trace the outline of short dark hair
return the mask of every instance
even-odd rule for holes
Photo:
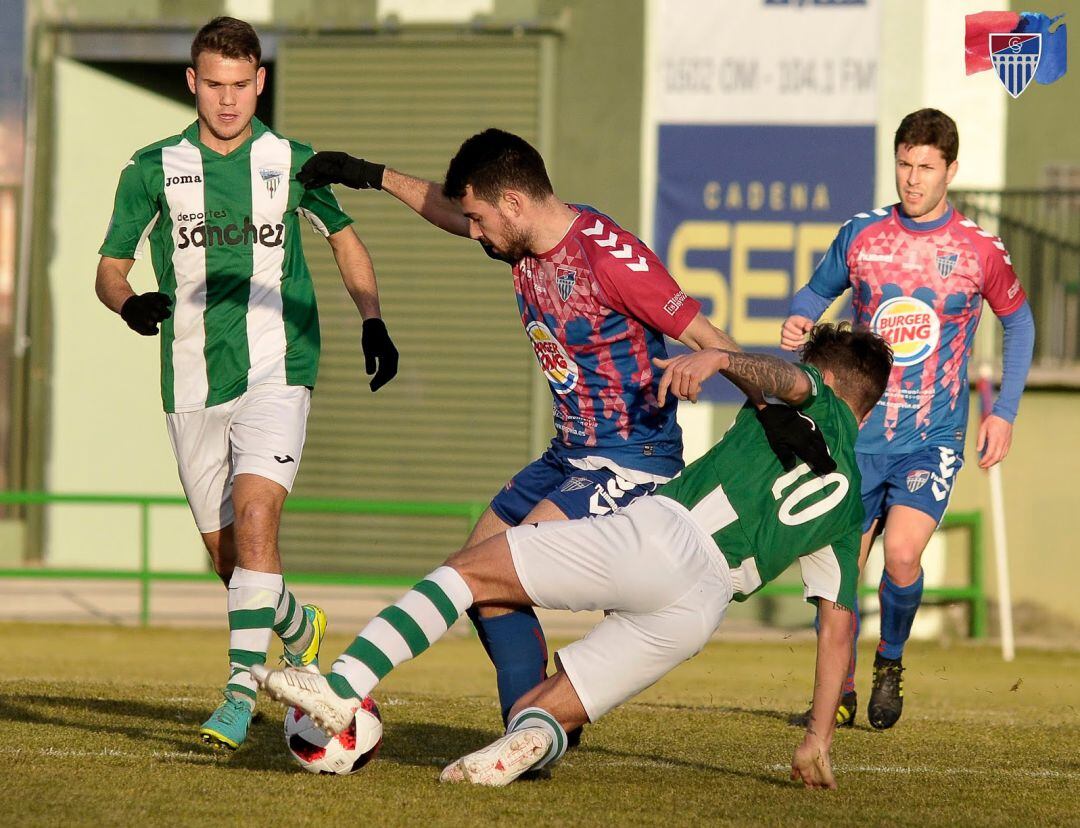
[[[822,370],[829,369],[835,376],[834,391],[858,408],[856,413],[860,418],[872,409],[885,392],[893,361],[892,349],[883,338],[864,327],[852,328],[851,323],[843,322],[838,325],[823,323],[815,326],[800,353],[801,360]]]
[[[257,67],[261,61],[261,45],[255,29],[247,22],[229,16],[218,16],[206,23],[197,33],[191,45],[191,59],[193,67],[197,65],[197,57],[204,52],[210,52],[227,58],[253,61]]]
[[[939,110],[931,108],[924,108],[911,113],[904,117],[895,133],[894,142],[894,154],[901,145],[920,146],[924,145],[936,147],[942,154],[948,167],[958,158],[959,141],[957,125],[952,118]]]
[[[465,195],[466,187],[472,185],[474,196],[495,205],[503,191],[509,189],[520,190],[535,199],[543,200],[552,195],[554,191],[543,160],[538,151],[520,136],[495,128],[489,128],[467,139],[450,162],[443,185],[443,193],[447,198],[460,199]]]

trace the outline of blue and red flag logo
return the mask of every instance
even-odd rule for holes
[[[1037,12],[983,12],[966,16],[965,43],[965,62],[967,75],[991,69],[1012,97],[1017,98],[1034,80],[1043,85],[1052,83],[1064,75],[1067,69],[1067,32],[1064,23],[1051,30],[1065,15],[1051,17]]]

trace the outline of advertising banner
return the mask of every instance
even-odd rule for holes
[[[805,284],[841,224],[857,212],[873,207],[879,13],[873,2],[778,2],[767,0],[655,0],[650,7],[650,66],[647,96],[647,140],[655,149],[651,194],[653,246],[685,290],[701,300],[713,323],[751,350],[775,350],[791,295]],[[727,383],[715,380],[708,389],[708,399],[733,402],[742,396]],[[833,317],[847,309],[839,304],[830,311]]]

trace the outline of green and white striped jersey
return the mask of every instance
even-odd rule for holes
[[[284,138],[253,118],[251,138],[226,156],[201,144],[196,121],[183,132],[135,152],[121,173],[112,216],[100,255],[124,259],[139,258],[148,239],[159,290],[174,299],[173,316],[161,325],[161,390],[165,412],[188,412],[227,402],[262,382],[314,386],[321,344],[315,294],[299,238],[299,214],[304,216],[326,237],[352,224],[328,187],[306,192],[294,177],[299,168],[314,153],[310,146]]]
[[[786,473],[769,445],[752,406],[744,406],[721,441],[674,480],[661,487],[655,494],[676,500],[689,510],[691,518],[713,538],[732,570],[737,571],[735,600],[742,600],[799,560],[807,599],[818,597],[854,608],[858,577],[858,558],[863,512],[860,475],[854,451],[859,426],[850,408],[832,392],[814,366],[800,365],[811,381],[811,394],[799,408],[818,425],[838,469],[821,477],[814,475],[805,463]]]

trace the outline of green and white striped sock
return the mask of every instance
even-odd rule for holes
[[[290,653],[303,653],[311,643],[314,628],[305,615],[302,605],[298,602],[293,594],[284,585],[276,609],[273,629]]]
[[[559,722],[547,711],[538,707],[531,707],[522,710],[510,720],[506,729],[507,734],[526,728],[540,728],[546,730],[552,737],[552,744],[550,749],[540,761],[533,765],[531,769],[539,769],[557,761],[565,754],[567,747],[567,734]]]
[[[401,663],[420,654],[445,633],[473,602],[471,590],[458,572],[450,567],[442,565],[418,583],[395,604],[385,609],[365,627],[350,646],[334,663],[328,680],[332,688],[342,697],[366,697],[384,676]]]
[[[257,686],[249,671],[252,665],[265,663],[274,624],[276,611],[284,585],[281,574],[254,571],[236,567],[230,581],[228,591],[228,609],[230,636],[229,653],[231,673],[226,689],[240,700],[247,701],[254,707]]]

